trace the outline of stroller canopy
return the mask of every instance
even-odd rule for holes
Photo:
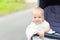
[[[50,5],[60,5],[60,0],[39,0],[39,7],[44,8]]]

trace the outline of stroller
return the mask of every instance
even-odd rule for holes
[[[57,39],[57,40],[60,40],[60,32],[59,31],[60,31],[60,0],[39,0],[39,7],[43,8],[45,13],[44,12],[45,20],[47,20],[50,24],[51,27],[53,30],[56,31],[56,33],[52,33],[53,34],[45,33],[45,37],[47,37],[47,38],[51,38],[51,39]],[[36,34],[30,39],[33,40],[33,38],[34,36],[40,36]],[[59,34],[56,34],[56,33],[59,33]]]

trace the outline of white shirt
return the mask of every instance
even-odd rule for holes
[[[33,22],[29,25],[28,26],[26,30],[26,35],[28,40],[31,40],[31,37],[34,35],[32,34],[36,34],[38,30],[43,30],[45,26],[46,27],[50,27],[49,23],[48,22],[44,20],[41,24],[37,25]]]

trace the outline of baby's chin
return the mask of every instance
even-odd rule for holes
[[[42,24],[40,23],[34,23],[37,25]]]

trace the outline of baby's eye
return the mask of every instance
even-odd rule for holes
[[[38,17],[33,17],[36,18]]]
[[[42,17],[37,17],[40,18]]]

